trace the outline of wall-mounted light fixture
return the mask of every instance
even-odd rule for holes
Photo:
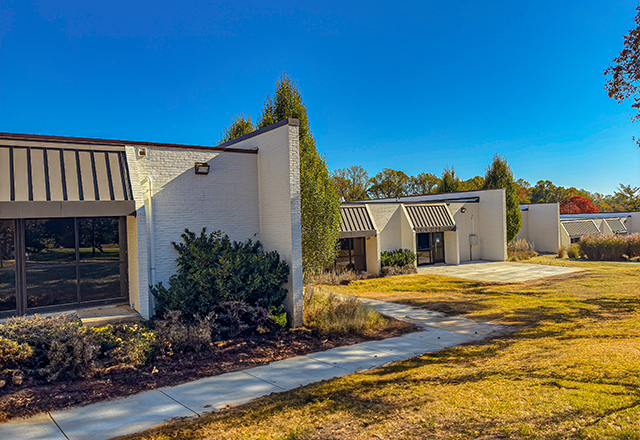
[[[466,207],[463,207],[460,209],[461,213],[465,213],[466,211]]]
[[[205,175],[209,174],[210,168],[210,166],[206,163],[195,163],[195,174],[201,175]]]
[[[148,153],[147,148],[145,147],[141,147],[137,148],[137,154],[139,158],[147,157]]]

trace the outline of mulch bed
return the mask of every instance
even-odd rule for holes
[[[219,344],[211,350],[198,353],[190,353],[158,358],[148,365],[137,367],[114,367],[98,372],[92,377],[78,380],[49,383],[32,380],[20,386],[9,384],[0,390],[0,422],[19,417],[26,417],[42,412],[64,409],[131,395],[161,387],[170,386],[202,378],[245,369],[292,357],[371,340],[377,340],[407,334],[419,329],[412,324],[394,320],[388,328],[368,336],[324,336],[307,329],[299,329],[228,341]]]

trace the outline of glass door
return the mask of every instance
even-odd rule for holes
[[[15,224],[14,220],[0,220],[0,313],[5,312],[17,312],[16,280],[15,240]]]

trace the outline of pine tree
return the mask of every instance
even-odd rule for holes
[[[237,114],[233,120],[229,127],[225,128],[221,136],[220,143],[221,144],[232,140],[255,131],[255,128],[250,115],[245,117],[244,112]]]
[[[522,216],[519,205],[519,200],[517,192],[517,186],[514,181],[513,173],[505,158],[495,154],[492,164],[487,167],[485,178],[484,189],[491,189],[504,188],[505,190],[507,225],[507,242],[512,241],[518,234],[522,226]]]

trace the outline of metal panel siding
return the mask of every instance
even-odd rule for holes
[[[367,233],[375,235],[375,228],[365,206],[359,206],[355,207],[341,207],[341,233]],[[350,237],[355,237],[356,235],[349,234]]]
[[[27,160],[27,150],[23,148],[14,148],[14,155],[13,159],[14,169],[15,201],[28,201],[29,199],[28,165]]]
[[[38,149],[31,149],[32,184],[33,190],[33,201],[46,201],[46,187],[44,161],[44,150]]]
[[[47,159],[49,176],[50,198],[52,200],[63,200],[63,190],[61,169],[60,158],[60,154],[58,150],[45,150],[45,154],[47,155]]]
[[[419,233],[430,232],[434,232],[455,231],[455,223],[446,205],[441,204],[439,205],[405,205],[407,211],[415,231]]]
[[[95,163],[96,181],[98,185],[99,200],[111,200],[110,188],[109,183],[109,179],[105,154],[101,152],[94,153]]]
[[[573,238],[577,238],[590,233],[598,234],[602,233],[593,220],[580,220],[576,221],[563,221],[561,222],[569,237]]]
[[[9,148],[0,148],[0,201],[11,201],[11,190],[10,153]]]

